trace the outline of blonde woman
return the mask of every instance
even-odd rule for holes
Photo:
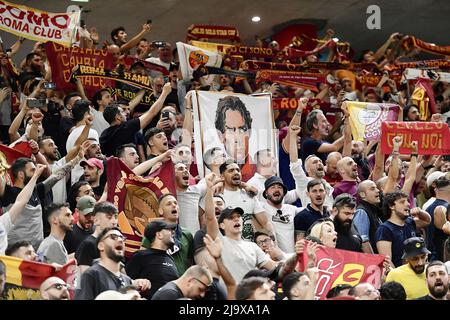
[[[316,238],[320,240],[321,244],[327,247],[334,248],[336,247],[337,235],[333,222],[330,220],[325,220],[327,221],[322,221],[315,224],[311,227],[311,229],[310,233],[308,237],[311,238]]]

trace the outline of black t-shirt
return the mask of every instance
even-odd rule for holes
[[[69,254],[77,251],[78,248],[83,241],[93,233],[95,228],[93,227],[89,230],[87,231],[79,227],[78,224],[75,224],[72,231],[67,232],[64,239],[64,245],[66,249]]]
[[[42,125],[46,136],[51,136],[58,148],[58,151],[61,152],[63,151],[65,156],[65,142],[63,138],[60,133],[60,127],[62,116],[61,118],[60,110],[62,107],[57,103],[53,101],[49,101],[47,104],[47,111],[41,110],[41,112],[45,115],[42,121]]]
[[[321,140],[317,140],[310,138],[312,137],[307,137],[303,140],[301,148],[301,155],[303,163],[304,163],[306,158],[310,155],[314,154],[321,159],[324,164],[325,164],[328,153],[320,153],[317,151],[323,143],[323,141]]]
[[[89,235],[85,240],[83,240],[76,251],[75,256],[78,265],[83,265],[92,266],[94,260],[100,258],[96,243],[96,239],[93,235]]]
[[[181,298],[185,298],[182,292],[177,285],[173,282],[169,282],[159,289],[153,296],[151,300],[176,300]]]
[[[430,295],[426,295],[426,296],[421,297],[414,300],[433,300],[434,302],[435,298],[434,300]]]
[[[150,280],[151,284],[151,289],[144,293],[143,296],[147,299],[151,299],[155,292],[161,287],[172,280],[176,280],[179,276],[178,272],[173,259],[166,251],[154,249],[144,249],[146,250],[139,251],[134,254],[128,262],[126,266],[126,273],[133,279],[142,279],[142,278]]]
[[[204,297],[197,300],[228,300],[226,288],[220,283],[220,279],[217,278],[213,278],[213,281],[211,285],[211,288],[206,292]]]
[[[118,146],[129,143],[134,143],[135,133],[140,130],[140,122],[139,118],[135,118],[127,121],[115,126],[111,126],[105,129],[102,133],[99,139],[100,144],[103,154],[107,156],[111,156],[115,155],[116,149]]]
[[[336,247],[337,249],[341,249],[351,251],[358,252],[362,252],[362,240],[360,236],[354,228],[353,224],[350,230],[347,235],[337,228],[335,223],[336,230],[338,234],[337,236]]]
[[[126,286],[131,285],[132,281],[127,275],[123,274],[119,277],[114,274],[99,264],[95,264],[84,272],[81,277],[80,288],[75,291],[75,300],[94,300],[96,296],[105,291],[110,290],[114,290],[116,291],[122,287]]]

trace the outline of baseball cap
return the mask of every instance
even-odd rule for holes
[[[403,248],[404,254],[403,252],[402,259],[403,259],[416,256],[423,254],[428,254],[432,253],[426,248],[426,245],[424,239],[420,237],[411,237],[413,238],[406,239],[403,243]]]
[[[166,222],[163,220],[155,220],[151,222],[145,227],[144,234],[144,236],[150,241],[152,241],[155,237],[157,232],[158,232],[164,229],[173,230],[177,229],[177,224],[175,223],[171,224]]]
[[[81,212],[84,216],[93,212],[96,201],[92,196],[86,195],[79,198],[79,200],[77,202],[76,207],[80,213]]]
[[[228,218],[232,216],[233,213],[237,213],[241,215],[241,217],[244,213],[243,209],[239,207],[234,207],[236,208],[230,207],[226,207],[221,213],[218,219],[218,222],[219,224],[223,222],[223,220]]]
[[[443,176],[445,176],[445,173],[440,171],[434,171],[428,176],[426,182],[428,187],[430,187],[434,181]]]
[[[90,166],[91,167],[96,167],[102,170],[104,169],[103,162],[100,160],[96,158],[89,158],[91,159],[81,161],[80,164],[81,167],[84,167],[86,164]]]
[[[266,192],[268,188],[275,184],[279,184],[283,187],[284,193],[285,196],[287,192],[287,189],[283,182],[283,181],[280,177],[276,176],[272,176],[266,180],[264,184],[265,188],[264,192],[263,193],[263,197],[267,199]]]

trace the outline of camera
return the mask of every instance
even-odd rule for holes
[[[153,40],[152,45],[158,48],[165,47],[166,43],[165,41],[154,41]]]
[[[44,85],[44,89],[54,89],[56,88],[56,84],[51,82],[45,82]]]

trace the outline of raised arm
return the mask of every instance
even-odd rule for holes
[[[170,149],[165,152],[151,159],[145,161],[140,164],[132,170],[136,175],[142,175],[144,174],[152,168],[156,163],[160,162],[164,162],[170,159],[171,155],[172,157],[173,150]]]
[[[345,102],[343,103],[344,121],[344,131],[343,129],[344,143],[343,148],[342,157],[351,157],[352,141],[352,135],[350,123],[350,116],[346,108]]]
[[[413,218],[415,222],[416,226],[416,229],[421,229],[427,227],[431,222],[431,216],[426,211],[417,207],[410,210],[410,214]]]
[[[162,109],[165,100],[172,90],[170,82],[167,82],[164,86],[162,90],[162,92],[160,96],[157,100],[151,107],[149,110],[139,117],[141,129],[145,128],[160,111]]]
[[[301,122],[301,116],[303,111],[307,104],[308,100],[308,98],[300,98],[299,100],[297,109],[294,115],[289,124],[289,127],[296,126],[300,126]],[[290,137],[288,134],[285,139],[283,139],[282,143],[284,150],[289,150],[290,153],[290,151],[289,146],[290,148]]]
[[[46,168],[45,165],[38,164],[32,177],[19,194],[16,200],[12,206],[8,211],[10,215],[12,223],[15,224],[18,218],[23,211],[25,206],[29,201],[32,195],[34,189],[36,185],[37,180]]]
[[[132,114],[136,106],[138,106],[142,100],[145,94],[145,89],[141,89],[136,95],[128,104],[130,110],[130,114]]]
[[[183,126],[182,140],[181,144],[188,145],[186,146],[191,146],[192,142],[193,123],[192,114],[192,92],[189,92],[185,97],[185,110]]]
[[[14,142],[20,138],[18,131],[22,122],[26,115],[29,109],[27,105],[28,98],[21,103],[21,104],[19,113],[16,116],[10,126],[8,130],[9,138],[10,138],[10,142]]]
[[[221,182],[223,182],[216,175],[215,173],[209,173],[205,178],[207,186],[205,197],[205,207],[206,225],[206,229],[207,233],[212,239],[216,239],[219,232],[219,228],[217,220],[215,214],[215,210],[213,198],[215,186]]]
[[[145,24],[142,26],[142,30],[131,39],[120,47],[120,52],[123,53],[133,48],[138,45],[139,41],[143,38],[145,34],[151,30],[151,25],[149,24]]]
[[[411,144],[412,151],[409,166],[405,177],[405,181],[403,187],[402,186],[402,191],[407,194],[410,194],[411,191],[414,183],[416,179],[417,155],[418,149],[418,142],[414,140]]]
[[[394,191],[396,186],[397,186],[397,182],[399,174],[399,160],[400,162],[399,153],[399,149],[401,145],[403,142],[403,136],[395,136],[392,141],[393,143],[393,148],[391,164],[389,168],[388,175],[388,179],[384,188],[383,192],[385,193]]]
[[[299,125],[290,125],[288,129],[288,134],[289,138],[288,142],[289,142],[288,146],[290,163],[297,163],[298,159],[298,152],[297,137],[300,133],[301,129]]]

